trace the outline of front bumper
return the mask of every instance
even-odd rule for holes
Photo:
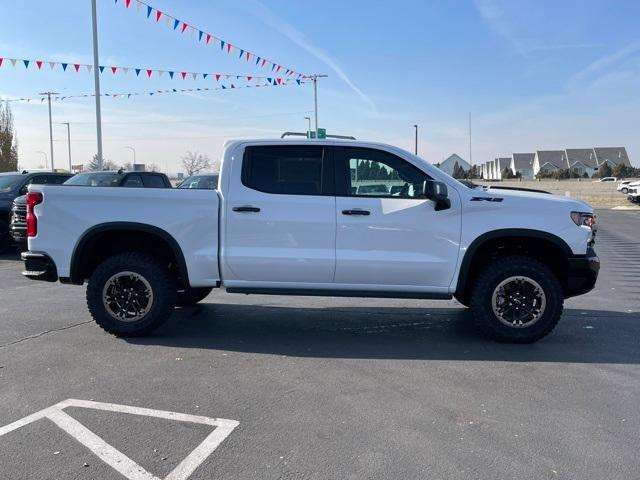
[[[44,253],[27,251],[28,252],[22,252],[21,257],[25,264],[25,270],[21,273],[27,277],[34,280],[41,280],[50,282],[54,282],[58,280],[58,277],[56,265],[50,257]]]
[[[565,290],[565,297],[567,298],[583,294],[588,292],[594,288],[598,275],[600,267],[600,260],[593,248],[589,247],[585,256],[571,257],[568,260],[567,284]]]

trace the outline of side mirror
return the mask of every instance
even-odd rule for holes
[[[423,188],[424,196],[429,199],[435,202],[434,210],[438,211],[447,209],[451,207],[451,203],[448,197],[448,190],[445,183],[431,180],[424,181]]]

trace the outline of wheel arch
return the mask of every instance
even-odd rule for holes
[[[185,287],[189,286],[188,271],[184,255],[180,246],[174,237],[167,231],[155,226],[134,222],[108,222],[93,226],[84,232],[76,243],[73,250],[70,267],[70,282],[81,286],[101,260],[125,247],[129,249],[150,252],[159,254],[175,265],[175,273],[178,284]],[[109,239],[113,239],[115,243],[108,244],[108,248],[105,252],[93,253],[91,248],[98,247]],[[148,251],[141,243],[148,240],[151,245]],[[128,237],[117,237],[122,234],[128,234]]]
[[[454,295],[458,298],[465,298],[469,293],[471,283],[477,273],[476,269],[486,264],[493,258],[507,252],[524,253],[539,259],[550,266],[561,282],[565,289],[566,285],[562,278],[565,274],[567,259],[573,255],[571,248],[563,239],[551,233],[534,229],[519,228],[515,229],[500,229],[484,233],[475,239],[466,250],[461,264]]]

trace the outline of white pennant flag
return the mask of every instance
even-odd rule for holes
[[[158,70],[157,72],[159,77],[162,77],[165,72],[166,71]]]
[[[123,67],[122,69],[125,75],[128,73],[129,69],[129,67]]]
[[[53,70],[56,64],[56,62],[48,62],[49,65],[51,70]]]
[[[194,36],[197,30],[195,27],[190,26],[191,27],[189,27],[192,38]]]
[[[13,67],[15,67],[17,60],[18,59],[9,59]]]
[[[86,68],[89,73],[91,73],[93,68],[93,66],[91,65],[86,65]]]
[[[173,20],[170,16],[166,15],[164,15],[166,26],[170,28],[172,27],[172,20]]]
[[[196,73],[192,73],[193,80],[196,80],[198,74]]]
[[[136,0],[136,13],[139,13],[141,10],[143,5],[140,1]]]

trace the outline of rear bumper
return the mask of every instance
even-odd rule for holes
[[[54,262],[48,255],[44,253],[27,251],[28,252],[22,252],[21,257],[25,264],[25,270],[21,273],[30,279],[54,282],[58,280],[57,268]]]
[[[588,248],[585,256],[573,257],[568,258],[568,269],[567,282],[565,296],[567,298],[583,294],[588,292],[594,288],[598,275],[600,267],[600,259],[592,248]]]

